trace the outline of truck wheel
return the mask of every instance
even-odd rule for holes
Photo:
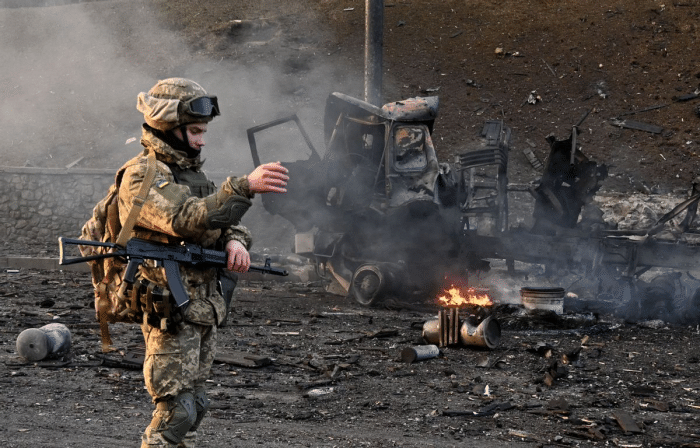
[[[351,294],[357,302],[364,306],[372,306],[382,299],[387,286],[387,279],[385,275],[379,267],[373,264],[365,264],[356,269],[353,275],[351,286]]]

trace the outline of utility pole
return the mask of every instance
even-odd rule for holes
[[[366,4],[365,8],[366,12],[365,43],[365,69],[364,92],[364,100],[376,106],[381,107],[382,103],[382,85],[383,55],[383,34],[384,0],[365,0]]]

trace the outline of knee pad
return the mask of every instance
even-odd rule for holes
[[[186,392],[166,401],[157,403],[157,412],[152,425],[156,431],[161,432],[164,438],[173,443],[179,444],[187,433],[192,427],[197,417],[197,413],[194,398],[191,393]]]
[[[195,431],[199,426],[209,408],[210,408],[211,404],[210,400],[209,400],[205,389],[202,388],[195,391],[194,400],[196,411],[196,419],[193,425],[191,426],[190,431]]]

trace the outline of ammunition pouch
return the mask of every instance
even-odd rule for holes
[[[209,229],[221,229],[237,225],[239,224],[242,217],[252,205],[252,202],[248,199],[241,196],[233,195],[228,198],[220,207],[210,210],[206,219],[206,224]]]
[[[119,292],[125,302],[128,306],[124,312],[128,314],[132,321],[150,325],[173,334],[177,333],[183,322],[184,310],[173,305],[175,304],[169,290],[145,279],[140,279],[132,284],[122,283],[122,287]]]

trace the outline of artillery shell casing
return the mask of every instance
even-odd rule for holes
[[[439,348],[435,345],[425,345],[423,346],[416,346],[404,348],[401,353],[401,358],[403,362],[409,363],[437,357],[440,353]]]

